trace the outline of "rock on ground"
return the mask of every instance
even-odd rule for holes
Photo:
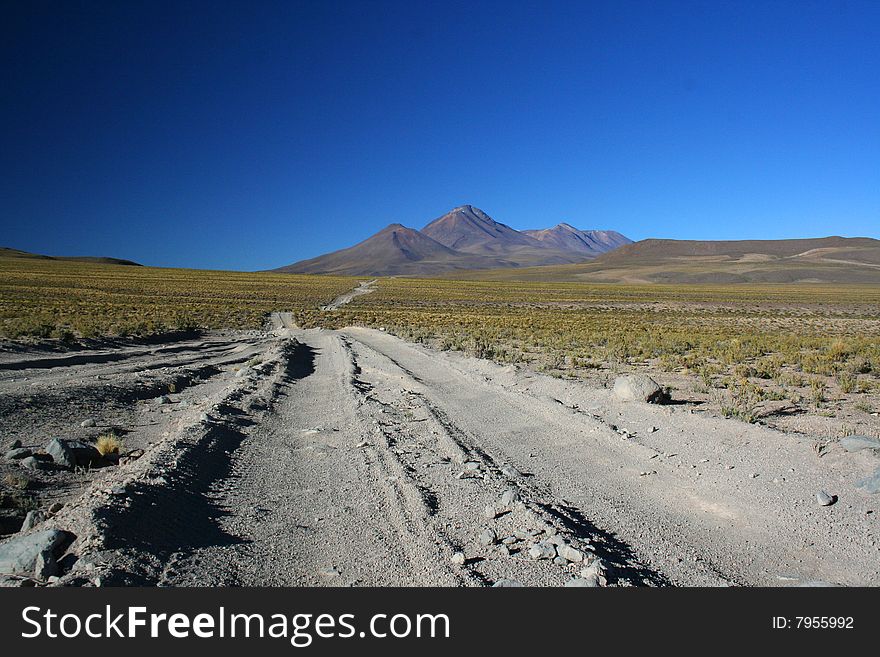
[[[27,532],[45,520],[45,516],[43,512],[38,510],[30,510],[26,515],[21,528],[20,532]]]
[[[48,560],[49,554],[53,558],[64,545],[73,537],[66,532],[55,529],[50,529],[34,533],[18,536],[0,543],[0,573],[5,574],[30,575],[34,573],[38,558],[42,556],[44,563]]]
[[[668,400],[668,396],[662,388],[651,378],[645,375],[625,375],[616,378],[613,388],[613,393],[616,398],[621,401],[636,401],[650,403],[662,403]]]
[[[880,449],[880,439],[868,436],[855,435],[849,436],[840,439],[839,444],[849,452],[855,452],[866,449]]]
[[[873,494],[880,492],[880,466],[871,475],[857,482],[856,486],[860,488],[866,493]]]
[[[56,463],[71,468],[79,466],[84,467],[91,465],[101,459],[101,455],[96,448],[81,441],[57,438],[53,438],[46,446],[46,452],[51,455]]]
[[[19,461],[22,467],[31,470],[42,470],[47,469],[47,465],[33,456],[29,456],[24,458]]]

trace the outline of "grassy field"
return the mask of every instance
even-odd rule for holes
[[[69,339],[105,335],[144,335],[188,328],[261,328],[268,312],[279,310],[306,312],[317,308],[355,285],[354,280],[345,278],[153,268],[16,258],[0,258],[0,336],[15,339],[32,337]]]
[[[844,399],[865,412],[874,411],[880,386],[880,286],[734,285],[633,285],[380,279],[375,291],[334,312],[321,312],[320,307],[358,283],[352,278],[161,269],[8,258],[0,260],[0,335],[11,339],[95,337],[101,335],[140,335],[185,328],[259,328],[270,311],[291,310],[300,326],[334,328],[352,324],[381,327],[403,338],[502,362],[524,364],[555,376],[577,378],[634,369],[680,374],[693,382],[693,391],[714,398],[722,413],[754,421],[762,402],[783,401],[820,410],[827,402]]]
[[[328,317],[314,319],[324,325],[360,324],[383,327],[400,337],[507,363],[522,363],[556,376],[579,378],[635,369],[675,373],[692,382],[691,390],[710,399],[723,414],[750,421],[757,419],[763,401],[787,402],[820,410],[829,402],[845,400],[865,413],[875,410],[880,383],[880,286],[667,286],[490,282],[383,279],[376,293],[362,297]]]

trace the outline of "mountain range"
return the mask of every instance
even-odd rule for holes
[[[454,209],[418,230],[394,223],[354,246],[273,270],[278,272],[307,274],[432,276],[454,271],[530,267],[580,263],[632,242],[616,231],[598,230],[579,230],[564,222],[548,229],[518,231],[495,220],[478,208],[465,204]]]
[[[768,240],[698,241],[692,240],[648,239],[628,244],[584,263],[508,270],[504,269],[450,273],[448,277],[487,280],[644,284],[812,284],[880,284],[880,240],[861,237],[851,238],[833,236],[821,238]]]

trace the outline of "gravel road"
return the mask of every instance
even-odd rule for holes
[[[611,391],[407,343],[381,331],[359,328],[336,331],[298,329],[278,315],[274,331],[234,346],[229,337],[208,342],[203,350],[213,369],[170,400],[185,407],[163,415],[150,399],[121,419],[150,428],[144,457],[101,474],[45,524],[74,532],[72,567],[58,582],[182,585],[477,586],[501,584],[594,586],[880,584],[876,499],[854,485],[879,465],[870,449],[851,454],[833,442],[715,417],[686,405],[617,402]],[[89,364],[88,355],[38,371],[32,357],[18,369],[6,358],[6,375],[28,373],[28,384],[64,380],[65,368],[90,366],[120,377],[131,358]],[[191,345],[176,352],[152,352],[154,359],[176,357],[191,369],[198,349]],[[815,496],[823,489],[836,503],[822,507]]]

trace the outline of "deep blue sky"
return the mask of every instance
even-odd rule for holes
[[[880,236],[880,1],[641,2],[285,2],[38,2],[4,2],[0,19],[2,147],[0,151],[0,244],[43,253],[113,255],[155,265],[250,269],[278,266],[357,242],[393,221],[419,228],[454,206],[470,202],[515,228],[543,227],[566,221],[582,228],[613,228],[629,236],[710,239],[807,237],[833,234]]]

